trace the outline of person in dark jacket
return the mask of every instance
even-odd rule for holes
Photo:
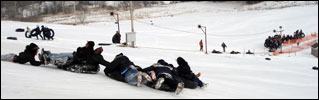
[[[117,31],[113,37],[112,40],[113,43],[120,43],[121,39],[121,36],[119,32]]]
[[[225,50],[225,48],[228,46],[223,42],[221,46],[222,46],[223,50],[223,52],[227,52]]]
[[[94,45],[95,45],[94,41],[88,41],[85,46],[86,47],[78,47],[76,52],[74,52],[74,59],[73,63],[86,63],[89,59],[90,57],[94,55]]]
[[[207,84],[203,83],[192,71],[189,65],[188,66],[188,62],[185,61],[182,57],[178,57],[177,60],[178,65],[179,65],[176,69],[179,77],[183,80],[184,84],[185,89],[186,88],[190,88],[193,89],[197,87],[197,86],[202,87],[206,87]]]
[[[177,74],[175,70],[174,72],[174,67],[170,64],[169,64],[162,59],[161,58],[158,62],[149,67],[143,69],[142,71],[145,72],[149,72],[153,71],[155,72],[156,80],[157,78],[155,86],[153,88],[157,89],[161,89],[161,88],[164,84],[168,86],[169,86],[169,90],[166,91],[175,91],[175,92],[177,95],[181,92],[184,87],[183,85],[184,83],[179,80],[176,76]]]
[[[43,38],[41,34],[41,31],[38,25],[37,27],[30,32],[31,34],[30,34],[32,38],[32,36],[36,36],[37,40],[38,38],[38,34],[41,38],[42,40]],[[34,34],[32,34],[33,32]],[[34,33],[34,32],[35,32],[36,33]]]
[[[11,61],[17,63],[24,64],[28,62],[30,62],[31,65],[35,66],[39,66],[44,63],[42,62],[44,61],[36,61],[34,57],[35,57],[38,52],[39,47],[35,44],[33,43],[29,43],[31,44],[27,45],[24,51],[25,52],[20,52],[19,55],[17,55],[12,53],[5,55],[1,55],[1,60],[6,61]]]
[[[95,53],[91,56],[89,56],[88,61],[84,63],[80,63],[74,62],[74,55],[72,55],[76,53],[52,53],[49,51],[44,51],[43,48],[41,54],[39,54],[39,59],[46,59],[44,60],[56,66],[60,69],[68,70],[73,72],[84,73],[95,73],[99,72],[100,68],[99,64],[106,66],[104,67],[109,67],[110,65],[110,63],[104,59],[102,55],[100,54],[103,52],[103,48],[102,47],[98,47],[100,48],[95,49]],[[41,58],[42,57],[44,58]]]
[[[47,35],[48,33],[47,34],[48,29],[42,25],[41,27],[41,31],[43,35],[43,40],[46,40]]]
[[[116,56],[112,62],[111,62],[109,67],[107,67],[104,69],[105,75],[119,81],[126,82],[131,85],[135,85],[139,87],[141,86],[139,85],[146,83],[147,81],[151,81],[150,75],[149,77],[147,73],[141,72],[141,68],[129,60],[129,58],[121,53],[117,55]]]

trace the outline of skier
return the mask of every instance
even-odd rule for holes
[[[104,71],[106,76],[110,77],[119,81],[125,82],[131,85],[133,85],[139,87],[143,84],[147,82],[148,81],[152,81],[150,76],[147,74],[143,72],[141,72],[141,68],[129,60],[129,58],[121,53],[117,55],[116,56],[112,62],[111,61],[110,66],[105,68]]]
[[[178,79],[176,71],[172,70],[175,68],[170,64],[169,64],[162,59],[161,59],[156,63],[154,64],[149,67],[143,69],[142,71],[145,72],[149,72],[154,71],[155,73],[156,79],[155,86],[153,85],[152,87],[160,90],[163,85],[164,84],[170,87],[168,91],[175,91],[176,95],[177,95],[181,92],[184,87],[184,83],[182,82]]]
[[[1,55],[1,60],[4,61],[11,61],[17,63],[24,64],[28,62],[30,62],[31,65],[36,66],[41,66],[39,65],[43,64],[43,60],[41,61],[36,61],[34,58],[38,52],[39,47],[35,44],[33,43],[29,43],[31,44],[27,45],[24,51],[25,52],[20,52],[19,55],[18,55],[11,53],[5,55]]]
[[[200,47],[200,51],[203,51],[203,43],[201,39],[199,43]]]
[[[222,46],[223,50],[224,53],[225,51],[226,46],[227,47],[225,43],[223,42],[221,46]]]
[[[120,43],[121,39],[121,36],[119,32],[117,30],[114,36],[113,35],[112,42],[115,43]]]
[[[177,60],[177,62],[179,66],[176,68],[178,75],[182,80],[184,84],[184,85],[185,88],[189,88],[193,89],[197,87],[198,86],[202,88],[202,87],[206,87],[207,85],[207,84],[202,82],[192,71],[189,65],[188,66],[188,62],[185,61],[182,57],[178,57]]]

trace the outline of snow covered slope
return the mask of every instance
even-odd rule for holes
[[[173,93],[160,91],[143,86],[139,88],[137,87],[113,80],[105,76],[103,72],[104,66],[98,74],[82,74],[69,72],[60,70],[52,65],[36,67],[28,65],[29,63],[23,65],[14,63],[1,61],[1,98],[172,98],[177,99],[200,98],[244,99],[249,98],[287,98],[291,99],[300,98],[305,98],[318,99],[318,71],[310,69],[314,66],[318,66],[318,59],[310,54],[310,49],[305,50],[294,54],[285,54],[277,56],[269,56],[264,54],[264,49],[263,45],[264,41],[269,35],[273,36],[272,30],[277,29],[279,25],[283,26],[284,34],[291,34],[298,29],[302,29],[307,36],[313,32],[318,32],[318,5],[311,5],[307,6],[303,6],[272,10],[252,11],[200,12],[195,12],[172,16],[147,19],[139,19],[134,22],[135,30],[137,33],[137,48],[130,48],[118,47],[114,45],[108,46],[104,46],[104,51],[102,54],[106,60],[111,61],[114,59],[115,55],[122,52],[126,55],[136,64],[144,68],[149,66],[154,63],[159,59],[163,59],[177,67],[176,59],[180,56],[184,58],[188,62],[195,73],[202,72],[200,79],[206,83],[210,83],[208,87],[203,89],[184,89],[182,93],[177,96]],[[26,45],[32,42],[36,43],[39,47],[56,53],[69,52],[73,52],[77,47],[84,46],[87,40],[93,40],[97,43],[110,43],[113,35],[117,29],[117,25],[112,22],[101,22],[75,26],[44,23],[33,23],[6,21],[1,21],[1,54],[16,53],[23,51]],[[37,25],[45,25],[55,30],[55,40],[48,41],[25,38],[23,33],[14,32],[16,28],[26,28],[26,26],[33,28]],[[229,48],[226,48],[227,54],[205,54],[199,51],[198,42],[205,37],[201,30],[197,28],[198,23],[207,27],[208,41],[208,49],[210,53],[214,49],[221,51],[220,43],[225,42]],[[122,43],[125,39],[125,33],[130,31],[130,21],[126,20],[121,22]],[[258,54],[252,55],[232,55],[228,53],[233,50],[242,52],[249,49],[254,50]],[[7,36],[15,36],[19,40],[7,40]],[[193,3],[199,6],[203,3]],[[266,56],[272,60],[265,60]],[[151,20],[154,25],[149,25]]]

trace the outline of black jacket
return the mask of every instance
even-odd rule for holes
[[[79,47],[78,49],[77,47],[77,52],[75,52],[74,57],[74,62],[73,63],[75,64],[84,63],[88,62],[89,58],[91,58],[94,54],[93,46],[92,48]]]
[[[120,43],[121,39],[121,35],[118,33],[117,33],[113,36],[112,41],[114,43]]]
[[[178,57],[177,62],[179,66],[177,68],[177,72],[180,77],[183,78],[190,80],[192,80],[194,76],[193,72],[192,72],[190,67],[186,61],[181,57]]]
[[[95,65],[93,66],[98,66],[100,64],[104,65],[105,67],[109,67],[110,65],[110,63],[104,59],[102,55],[98,54],[93,54],[95,55],[91,56],[87,63],[88,64]]]
[[[30,62],[31,65],[37,66],[41,65],[41,62],[37,61],[36,62],[34,58],[36,54],[38,49],[39,49],[38,46],[32,43],[29,45],[27,45],[25,50],[23,51],[25,52],[20,52],[18,56],[15,56],[13,62],[20,63],[20,64],[24,64],[28,62]]]
[[[117,71],[122,72],[126,69],[130,67],[132,65],[136,68],[138,69],[136,70],[141,70],[141,68],[140,67],[135,65],[134,63],[129,60],[129,58],[121,53],[122,54],[117,55],[114,59],[110,64],[110,66],[105,68],[106,72],[109,73],[114,72],[112,71]]]
[[[129,58],[121,53],[122,54],[118,54],[110,64],[110,65],[105,68],[104,71],[105,75],[113,79],[120,81],[125,82],[125,78],[124,75],[120,74],[126,69],[129,68],[130,65],[133,65],[136,69],[140,71],[141,69],[140,67],[136,65],[132,62],[129,59]]]
[[[157,77],[160,73],[161,74],[165,73],[172,76],[173,79],[173,75],[176,75],[176,71],[174,71],[174,69],[172,65],[170,64],[169,64],[163,60],[159,60],[158,63],[154,64],[151,66],[143,69],[142,71],[144,72],[148,72],[154,70],[154,71]]]

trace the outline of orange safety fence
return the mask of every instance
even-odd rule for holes
[[[287,53],[292,53],[301,51],[309,48],[314,44],[316,43],[316,40],[313,40],[313,41],[306,43],[302,44],[304,45],[292,47],[291,49],[286,49],[281,51],[277,51],[273,52],[273,55],[276,56],[280,54]]]
[[[299,42],[302,42],[313,39],[318,37],[318,34],[316,33],[309,35],[303,38],[290,40],[289,41],[285,41],[283,44],[283,46],[289,46],[295,44]]]

